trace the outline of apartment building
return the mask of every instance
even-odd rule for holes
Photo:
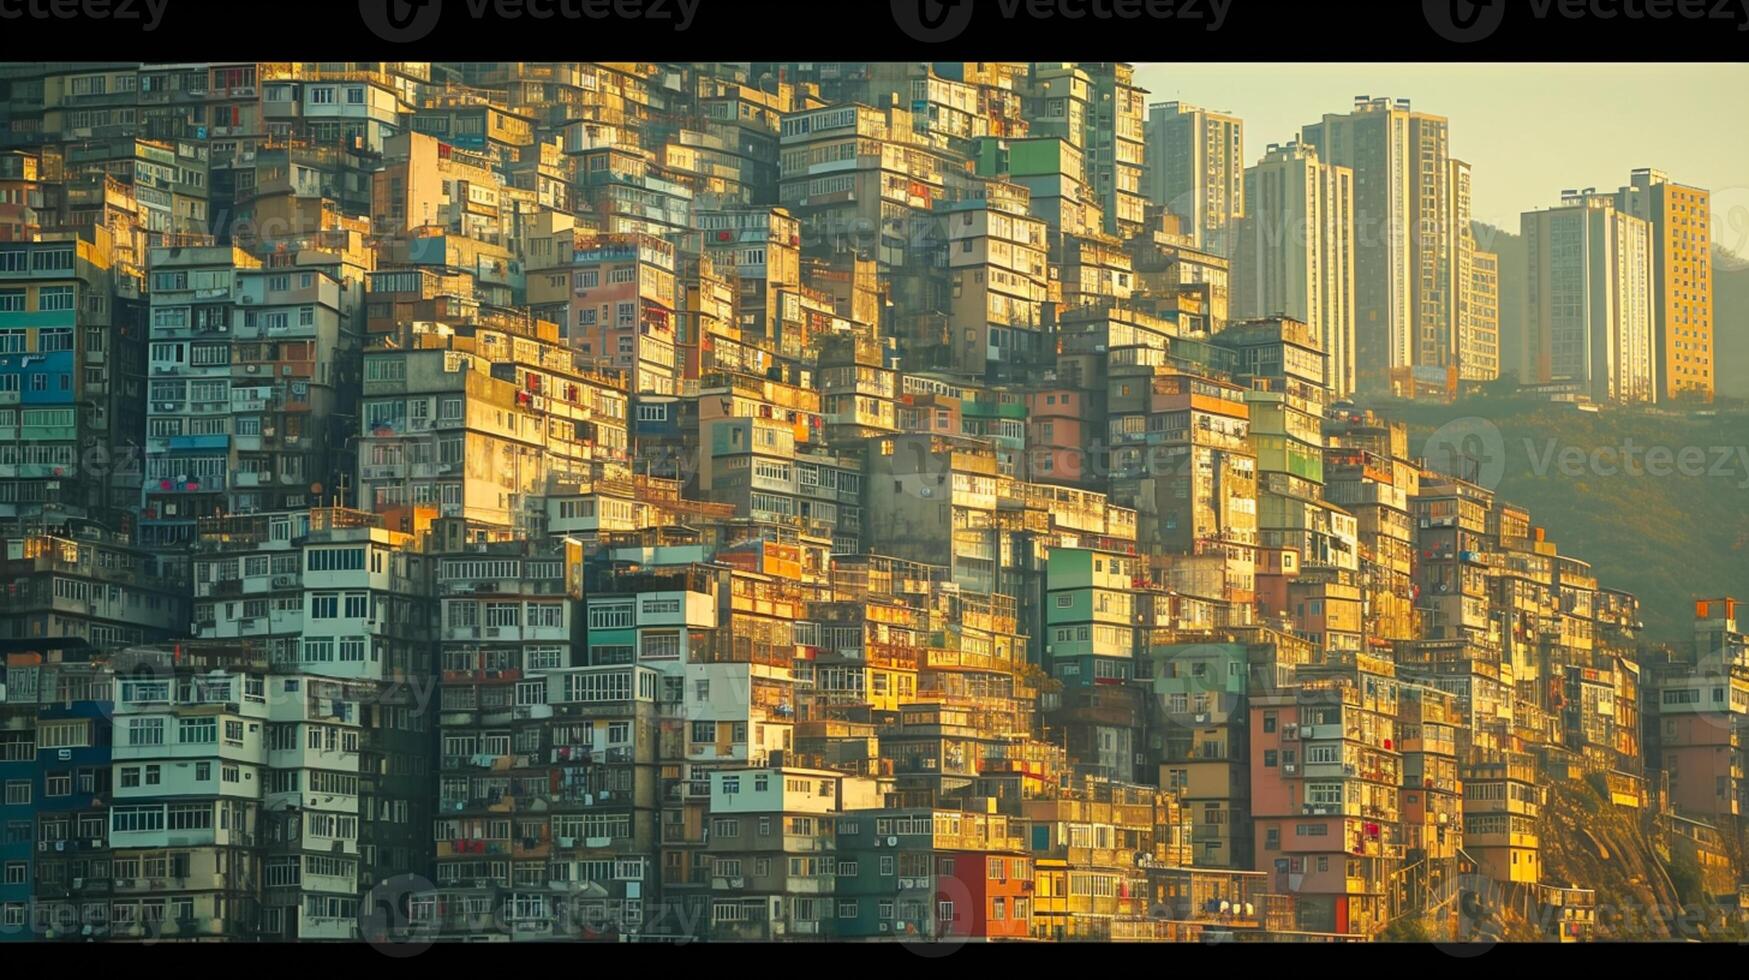
[[[1251,418],[1242,388],[1216,378],[1158,368],[1115,375],[1108,383],[1111,492],[1115,500],[1136,508],[1142,519],[1138,544],[1186,553],[1209,541],[1251,546],[1257,543],[1256,455],[1247,437]]]
[[[788,112],[781,122],[778,203],[801,220],[804,237],[828,244],[833,252],[850,252],[876,261],[882,270],[893,270],[914,259],[915,234],[921,232],[929,211],[944,195],[956,159],[944,148],[938,148],[912,130],[911,113],[901,105],[884,103],[878,107],[850,104]]]
[[[575,939],[605,929],[638,931],[653,895],[657,808],[658,673],[636,665],[578,667],[566,663],[566,645],[543,640],[523,626],[523,642],[473,650],[464,643],[446,643],[442,715],[443,765],[437,821],[437,891],[418,900],[413,915],[445,937],[475,940],[481,936],[518,940]],[[507,558],[467,556],[444,560],[456,568],[482,562],[502,564]]]
[[[1446,118],[1414,110],[1409,100],[1358,96],[1350,113],[1325,115],[1321,121],[1302,127],[1300,141],[1314,148],[1320,161],[1353,170],[1354,253],[1357,390],[1370,393],[1400,389],[1404,369],[1448,367],[1453,363],[1455,336],[1450,318],[1455,240],[1451,219],[1451,172]]]
[[[1282,314],[1309,325],[1328,361],[1326,385],[1333,401],[1352,397],[1356,388],[1355,222],[1354,171],[1349,167],[1322,162],[1315,147],[1295,142],[1271,146],[1261,162],[1243,171],[1244,214],[1235,221],[1233,309],[1240,319]]]
[[[1538,383],[1568,382],[1594,401],[1635,404],[1657,402],[1654,342],[1654,275],[1656,264],[1650,222],[1616,206],[1614,195],[1567,191],[1558,207],[1523,214],[1521,225],[1529,262],[1524,317],[1527,348],[1523,354],[1521,378]]]
[[[836,937],[843,940],[893,939],[992,941],[1024,939],[1032,935],[1033,867],[1019,822],[1003,814],[943,809],[886,808],[877,806],[842,816],[837,822]]]
[[[1084,144],[1062,136],[1042,134],[1034,136],[1005,138],[989,137],[975,141],[973,154],[976,175],[986,178],[1001,177],[1028,189],[1029,214],[1045,222],[1049,231],[1052,257],[1060,257],[1063,243],[1085,234],[1101,234],[1104,225],[1103,209],[1086,176]]]
[[[1537,819],[1542,805],[1543,789],[1537,784],[1534,760],[1522,753],[1483,753],[1466,763],[1461,772],[1464,802],[1464,852],[1474,857],[1483,874],[1502,882],[1538,882],[1541,875],[1541,851]]]
[[[618,377],[588,368],[575,351],[562,344],[554,324],[493,318],[476,324],[417,324],[396,334],[378,334],[365,356],[362,406],[358,426],[358,495],[371,509],[387,514],[456,517],[507,528],[536,528],[546,519],[545,495],[561,484],[629,477],[628,397]]]
[[[1471,269],[1466,315],[1460,340],[1460,376],[1467,381],[1491,381],[1499,378],[1503,353],[1500,340],[1500,270],[1498,253],[1473,248],[1470,254]]]
[[[1043,309],[1048,295],[1046,224],[1029,214],[1030,194],[1023,185],[993,181],[986,183],[985,196],[961,202],[937,204],[947,249],[948,287],[952,299],[947,311],[963,333],[949,345],[955,356],[941,366],[975,378],[1023,377],[1044,355]]]
[[[127,285],[126,272],[113,268],[106,235],[93,242],[72,238],[0,245],[0,522],[19,530],[48,531],[65,527],[67,521],[92,520],[115,526],[131,506],[110,474],[113,464],[125,463],[128,446],[111,444],[112,425],[122,437],[139,416],[123,410],[128,390],[121,337],[127,326],[126,301],[117,298],[118,288]]]
[[[596,368],[616,370],[625,375],[629,392],[675,394],[675,249],[670,243],[646,234],[598,234],[568,228],[555,236],[551,265],[538,265],[529,270],[528,302],[536,315],[560,325],[560,337]]]
[[[267,713],[259,799],[266,868],[259,930],[266,936],[353,939],[357,929],[356,896],[375,882],[429,867],[428,821],[436,768],[429,763],[433,734],[423,704],[434,692],[435,671],[425,598],[430,587],[426,559],[412,552],[410,536],[383,529],[374,514],[328,510],[220,518],[204,523],[195,550],[196,635],[216,650],[267,664]],[[313,870],[330,899],[354,899],[353,908],[283,890],[300,883],[300,867]],[[338,858],[338,865],[315,859],[317,854]]]
[[[111,795],[110,770],[112,673],[106,656],[77,641],[45,641],[7,655],[6,689],[0,711],[5,720],[3,741],[6,820],[4,916],[4,941],[104,938],[107,934],[111,880],[104,807]]]
[[[1121,684],[1137,676],[1136,599],[1131,589],[1142,573],[1138,558],[1119,552],[1088,549],[1052,549],[1046,571],[1041,665],[1066,686]]]
[[[836,876],[840,865],[838,828],[848,820],[872,819],[881,803],[873,781],[832,771],[785,766],[720,770],[710,774],[710,828],[706,848],[713,860],[710,935],[714,939],[769,940],[785,937],[831,938],[839,929]]]
[[[1147,145],[1147,196],[1150,203],[1163,206],[1183,220],[1195,246],[1223,256],[1233,256],[1236,249],[1236,223],[1256,212],[1249,208],[1245,188],[1244,124],[1237,116],[1175,101],[1149,104],[1145,133]]]
[[[1358,657],[1356,676],[1303,680],[1294,692],[1254,700],[1250,707],[1255,735],[1251,747],[1252,799],[1257,868],[1272,872],[1276,890],[1295,895],[1299,929],[1318,932],[1371,934],[1381,927],[1389,912],[1389,874],[1404,855],[1400,835],[1401,749],[1397,742],[1398,697],[1389,661]]]
[[[11,640],[77,639],[101,650],[160,641],[184,634],[188,621],[187,588],[189,565],[185,556],[134,549],[125,539],[90,526],[73,537],[37,535],[4,539],[0,567],[7,583],[0,595],[0,637]]]
[[[1652,264],[1652,315],[1658,400],[1691,397],[1710,402],[1716,387],[1717,363],[1714,299],[1711,193],[1705,189],[1677,183],[1658,170],[1642,168],[1633,171],[1630,184],[1616,192],[1616,209],[1648,221]]]

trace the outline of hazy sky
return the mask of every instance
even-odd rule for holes
[[[1355,95],[1412,99],[1414,108],[1450,118],[1452,155],[1472,163],[1474,217],[1516,231],[1520,212],[1556,204],[1562,188],[1614,189],[1627,183],[1632,168],[1646,166],[1666,171],[1672,179],[1714,191],[1718,243],[1749,255],[1749,113],[1741,100],[1749,88],[1749,64],[1428,64],[1172,63],[1138,65],[1138,84],[1149,90],[1148,102],[1180,100],[1235,113],[1244,119],[1246,163],[1255,163],[1270,142],[1285,142],[1326,112],[1347,112]]]

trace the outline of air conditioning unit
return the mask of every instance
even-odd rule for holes
[[[881,922],[878,927],[880,932],[886,932],[890,931],[890,924],[886,922]]]
[[[741,877],[728,878],[729,886],[733,888],[743,888],[745,885],[745,879]]]
[[[1294,764],[1284,764],[1282,768],[1285,774],[1290,775],[1294,775],[1297,771],[1297,766]]]
[[[255,364],[249,364],[246,368],[246,373],[253,374],[259,373],[259,365]]]

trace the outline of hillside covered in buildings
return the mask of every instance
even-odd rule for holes
[[[1572,494],[1512,467],[1497,481],[1425,448],[1431,431],[1516,364],[1530,415],[1608,404],[1627,427],[1712,400],[1711,306],[1659,271],[1705,261],[1705,193],[1646,168],[1615,194],[1584,193],[1524,219],[1533,235],[1607,228],[1588,248],[1490,252],[1470,228],[1470,166],[1448,155],[1449,121],[1401,100],[1361,98],[1257,153],[1237,117],[1149,98],[1121,63],[283,63],[0,65],[0,867],[0,940],[1112,941],[1729,938],[1738,931],[1749,670],[1723,496],[1695,507],[1666,485]],[[1637,256],[1634,306],[1595,320],[1528,299],[1512,346],[1502,328],[1502,261],[1552,283],[1616,250]],[[1438,228],[1398,251],[1357,229],[1417,215]],[[1657,917],[1680,905],[1706,921],[1703,937]],[[1573,360],[1568,348],[1603,335],[1615,358]]]

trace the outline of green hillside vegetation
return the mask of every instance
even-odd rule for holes
[[[1618,410],[1587,413],[1570,406],[1489,397],[1452,406],[1397,402],[1378,406],[1381,412],[1409,423],[1411,455],[1423,455],[1428,436],[1446,422],[1471,417],[1486,419],[1501,431],[1506,467],[1496,492],[1530,509],[1534,523],[1545,528],[1562,552],[1590,562],[1602,586],[1627,590],[1639,596],[1648,641],[1687,639],[1690,600],[1704,595],[1749,595],[1749,411],[1721,408],[1714,417]],[[1675,471],[1676,452],[1698,446],[1705,455],[1697,476]],[[1668,475],[1647,473],[1645,449],[1662,446],[1671,453]],[[1564,473],[1561,453],[1571,447],[1586,454],[1579,476]],[[1640,451],[1640,468],[1623,473],[1617,449],[1630,446]],[[1595,450],[1602,469],[1616,468],[1614,475],[1594,470],[1588,462]]]

